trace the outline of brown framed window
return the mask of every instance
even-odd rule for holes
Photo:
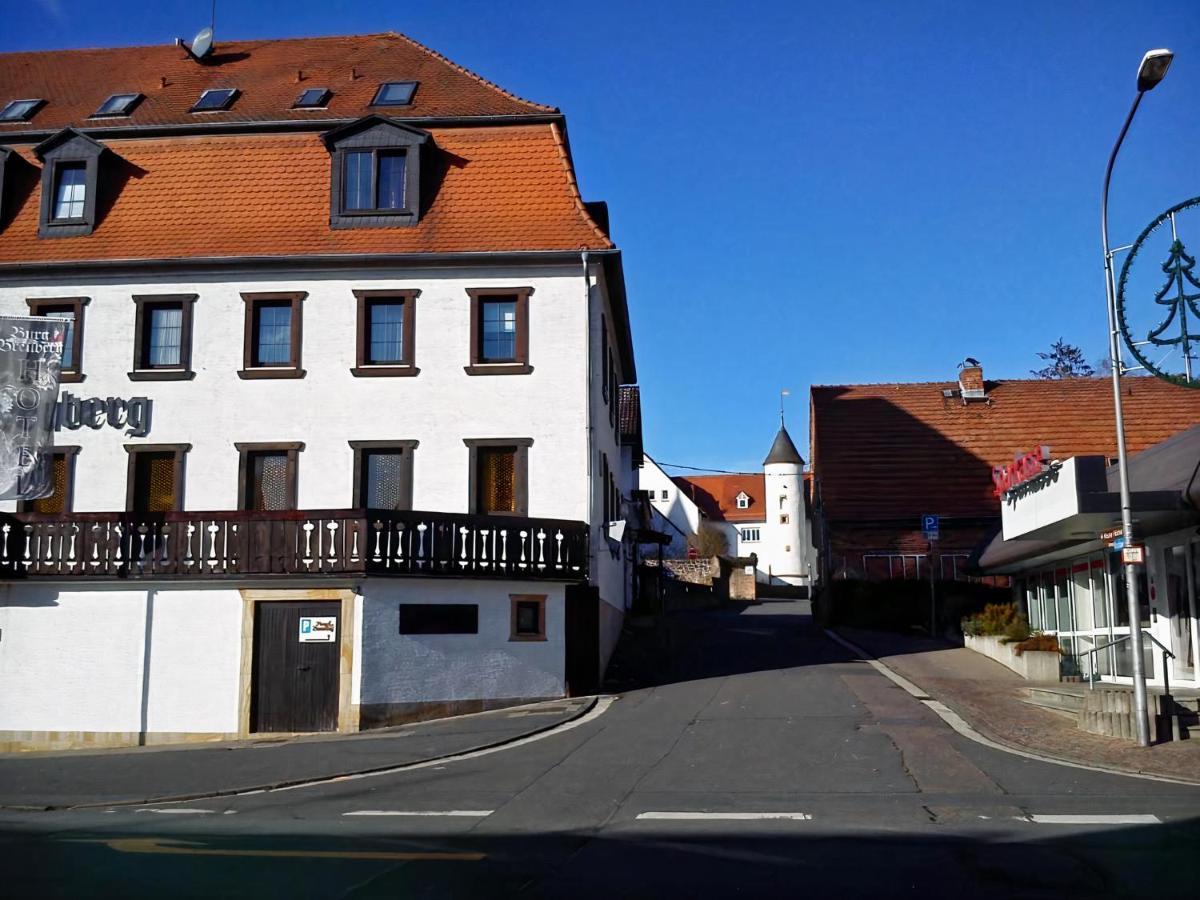
[[[468,439],[463,442],[469,447],[469,474],[470,512],[478,514],[505,515],[528,515],[528,449],[532,444],[532,439],[523,438],[511,439]]]
[[[510,641],[543,641],[547,640],[545,617],[547,595],[513,594],[510,598],[511,622]]]
[[[349,441],[354,451],[354,484],[352,505],[356,508],[407,510],[412,508],[412,489],[413,451],[419,445],[416,440],[398,441]]]
[[[504,289],[468,289],[471,305],[471,360],[465,371],[472,375],[528,374],[533,368],[529,365],[528,302],[532,287]]]
[[[18,512],[46,514],[62,514],[72,511],[75,461],[80,448],[76,446],[58,446],[51,449],[44,455],[42,464],[49,467],[49,474],[53,492],[50,496],[18,503]]]
[[[125,446],[129,458],[128,465],[126,510],[135,513],[151,513],[177,511],[183,508],[184,460],[186,454],[191,448],[190,444]]]
[[[191,353],[193,309],[197,294],[133,296],[136,309],[133,371],[129,373],[130,380],[187,380],[195,377],[191,367]]]
[[[241,378],[289,378],[304,377],[305,372],[301,366],[302,328],[302,301],[307,297],[307,292],[242,293],[245,304],[245,321],[243,369],[238,372]]]
[[[83,381],[82,358],[84,323],[84,309],[91,299],[87,297],[28,299],[27,303],[32,316],[48,317],[63,320],[67,323],[60,377],[60,382],[71,383]]]
[[[303,442],[285,442],[281,443],[235,443],[240,454],[239,473],[239,509],[261,511],[297,509],[297,488],[298,454],[304,447]]]
[[[415,301],[420,292],[416,290],[386,291],[378,290],[355,290],[357,313],[356,364],[351,371],[356,376],[408,376],[418,374],[414,361],[415,331]]]

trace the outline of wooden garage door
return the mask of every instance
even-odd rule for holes
[[[256,732],[307,732],[336,730],[338,714],[340,641],[340,602],[257,602],[255,612],[252,707],[251,712],[252,730]]]

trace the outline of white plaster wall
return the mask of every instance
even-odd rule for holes
[[[677,558],[687,555],[686,537],[697,534],[703,517],[694,502],[679,490],[677,486],[664,471],[647,455],[642,469],[638,471],[638,489],[650,491],[652,509],[664,520],[659,529],[672,536],[672,544],[664,550],[664,556]],[[665,490],[667,498],[662,499]]]
[[[86,380],[62,388],[80,397],[147,396],[155,403],[150,435],[137,440],[109,427],[58,432],[57,443],[79,445],[73,506],[76,511],[115,511],[125,507],[126,444],[187,442],[194,445],[186,460],[184,508],[192,510],[236,509],[238,457],[234,442],[303,440],[306,445],[299,462],[298,501],[301,508],[345,508],[352,500],[352,453],[348,440],[419,439],[414,458],[414,508],[441,511],[468,510],[468,453],[463,438],[528,437],[535,441],[529,452],[529,514],[578,520],[587,518],[584,345],[587,324],[580,268],[540,266],[516,269],[385,270],[350,279],[343,273],[297,273],[294,277],[213,275],[184,281],[146,278],[0,286],[0,314],[27,314],[26,298],[88,296],[81,358]],[[522,376],[468,376],[462,368],[469,362],[469,301],[467,287],[533,286],[529,309],[531,374]],[[355,378],[349,373],[355,361],[356,304],[352,289],[420,289],[415,309],[415,360],[421,374],[407,378]],[[192,381],[130,382],[135,309],[132,294],[196,293]],[[303,305],[303,379],[241,380],[244,308],[241,292],[307,290]]]
[[[563,584],[532,582],[441,581],[432,579],[369,579],[363,582],[361,704],[559,696],[565,694],[565,590]],[[479,607],[479,632],[474,635],[399,635],[399,604],[404,603],[476,603]],[[546,594],[546,642],[511,641],[510,594]]]
[[[747,557],[753,554],[758,554],[761,564],[764,554],[768,548],[765,539],[765,522],[739,522],[730,526],[732,530],[730,545],[736,556]],[[759,541],[747,541],[742,538],[743,529],[759,528]]]
[[[59,591],[55,586],[29,583],[8,587],[0,598],[0,730],[67,731],[169,731],[236,732],[242,599],[236,590],[154,591],[148,619],[148,592],[141,590],[95,588]],[[142,717],[146,640],[149,633],[149,677],[145,725]]]
[[[759,567],[776,578],[795,585],[808,584],[808,572],[804,553],[807,540],[803,498],[803,486],[801,466],[791,463],[777,463],[764,466],[766,521],[763,526]],[[780,518],[785,515],[789,521],[784,525]]]

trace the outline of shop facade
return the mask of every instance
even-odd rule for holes
[[[1002,492],[1002,532],[979,548],[978,565],[983,572],[1011,576],[1014,593],[1033,630],[1056,635],[1063,653],[1061,673],[1088,681],[1131,683],[1136,629],[1131,629],[1125,582],[1117,470],[1101,457],[1073,457],[1062,461],[1039,451],[1035,464]],[[1135,548],[1141,548],[1144,562],[1138,566],[1138,626],[1145,635],[1142,652],[1148,681],[1162,687],[1200,687],[1195,659],[1200,639],[1200,493],[1200,427],[1190,428],[1134,456],[1130,461]]]

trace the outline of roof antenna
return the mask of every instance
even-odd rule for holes
[[[780,425],[781,429],[785,427],[784,414],[784,398],[790,395],[790,390],[785,388],[780,391]]]

